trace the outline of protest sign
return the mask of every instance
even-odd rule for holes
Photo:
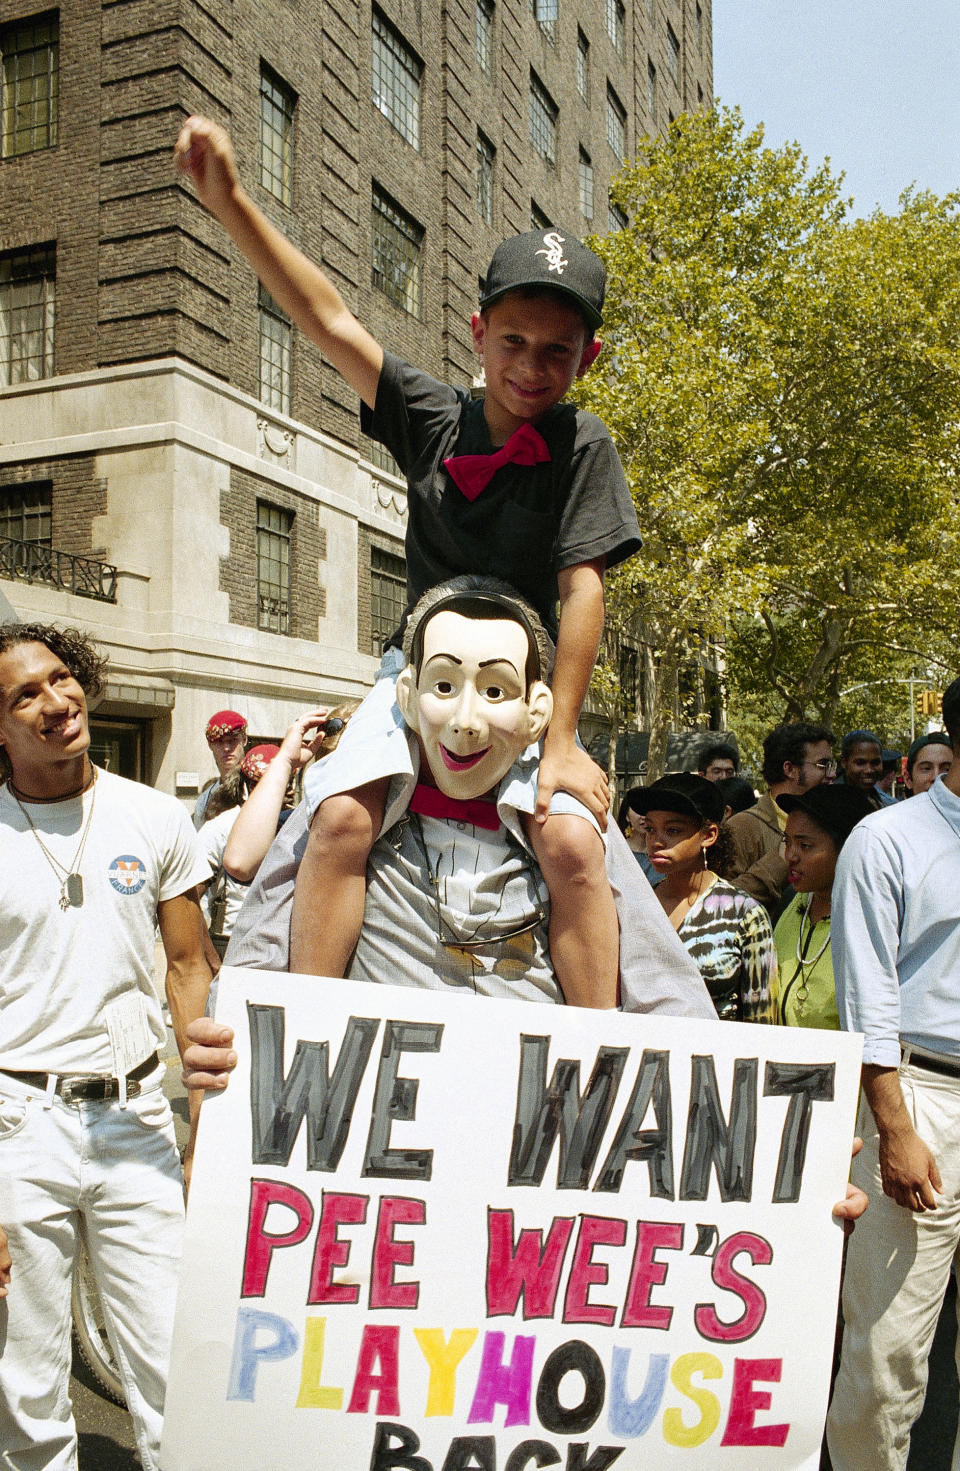
[[[825,1032],[581,1010],[224,968],[217,1015],[235,1029],[239,1065],[226,1092],[204,1102],[191,1194],[163,1443],[164,1471],[209,1471],[212,1466],[324,1471],[514,1471],[553,1465],[573,1470],[672,1468],[816,1468],[829,1384],[843,1234],[829,1212],[847,1182],[859,1076],[860,1038]]]

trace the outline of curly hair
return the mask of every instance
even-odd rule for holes
[[[734,845],[732,836],[725,822],[720,824],[717,840],[708,851],[708,865],[720,878],[730,879],[730,870],[734,857]]]
[[[85,632],[76,628],[59,628],[53,625],[17,622],[0,624],[0,656],[16,646],[28,643],[44,644],[68,669],[88,697],[95,697],[102,693],[107,670],[107,658],[101,654]]]
[[[108,665],[106,657],[99,652],[86,633],[76,628],[61,629],[55,626],[36,623],[9,622],[0,624],[0,656],[21,644],[40,643],[63,662],[88,697],[95,697],[102,693]],[[0,746],[0,784],[12,777],[12,768],[5,749]]]

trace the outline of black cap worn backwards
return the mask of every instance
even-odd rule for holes
[[[549,288],[569,296],[582,313],[589,327],[594,331],[601,326],[607,270],[599,257],[572,234],[555,227],[544,231],[536,230],[508,238],[499,245],[490,261],[480,302],[481,308],[487,308],[509,292],[521,288]]]

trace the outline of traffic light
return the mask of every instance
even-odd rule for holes
[[[927,718],[939,716],[942,706],[943,692],[934,690],[917,690],[914,697],[915,711],[918,718]]]

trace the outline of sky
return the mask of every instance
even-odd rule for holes
[[[960,189],[960,6],[952,0],[766,0],[713,0],[714,92],[724,104],[739,106],[749,126],[762,122],[769,145],[798,141],[813,166],[829,157],[833,174],[845,173],[844,193],[855,197],[854,213],[866,216],[876,207],[896,213],[901,192],[912,184],[940,195]]]

